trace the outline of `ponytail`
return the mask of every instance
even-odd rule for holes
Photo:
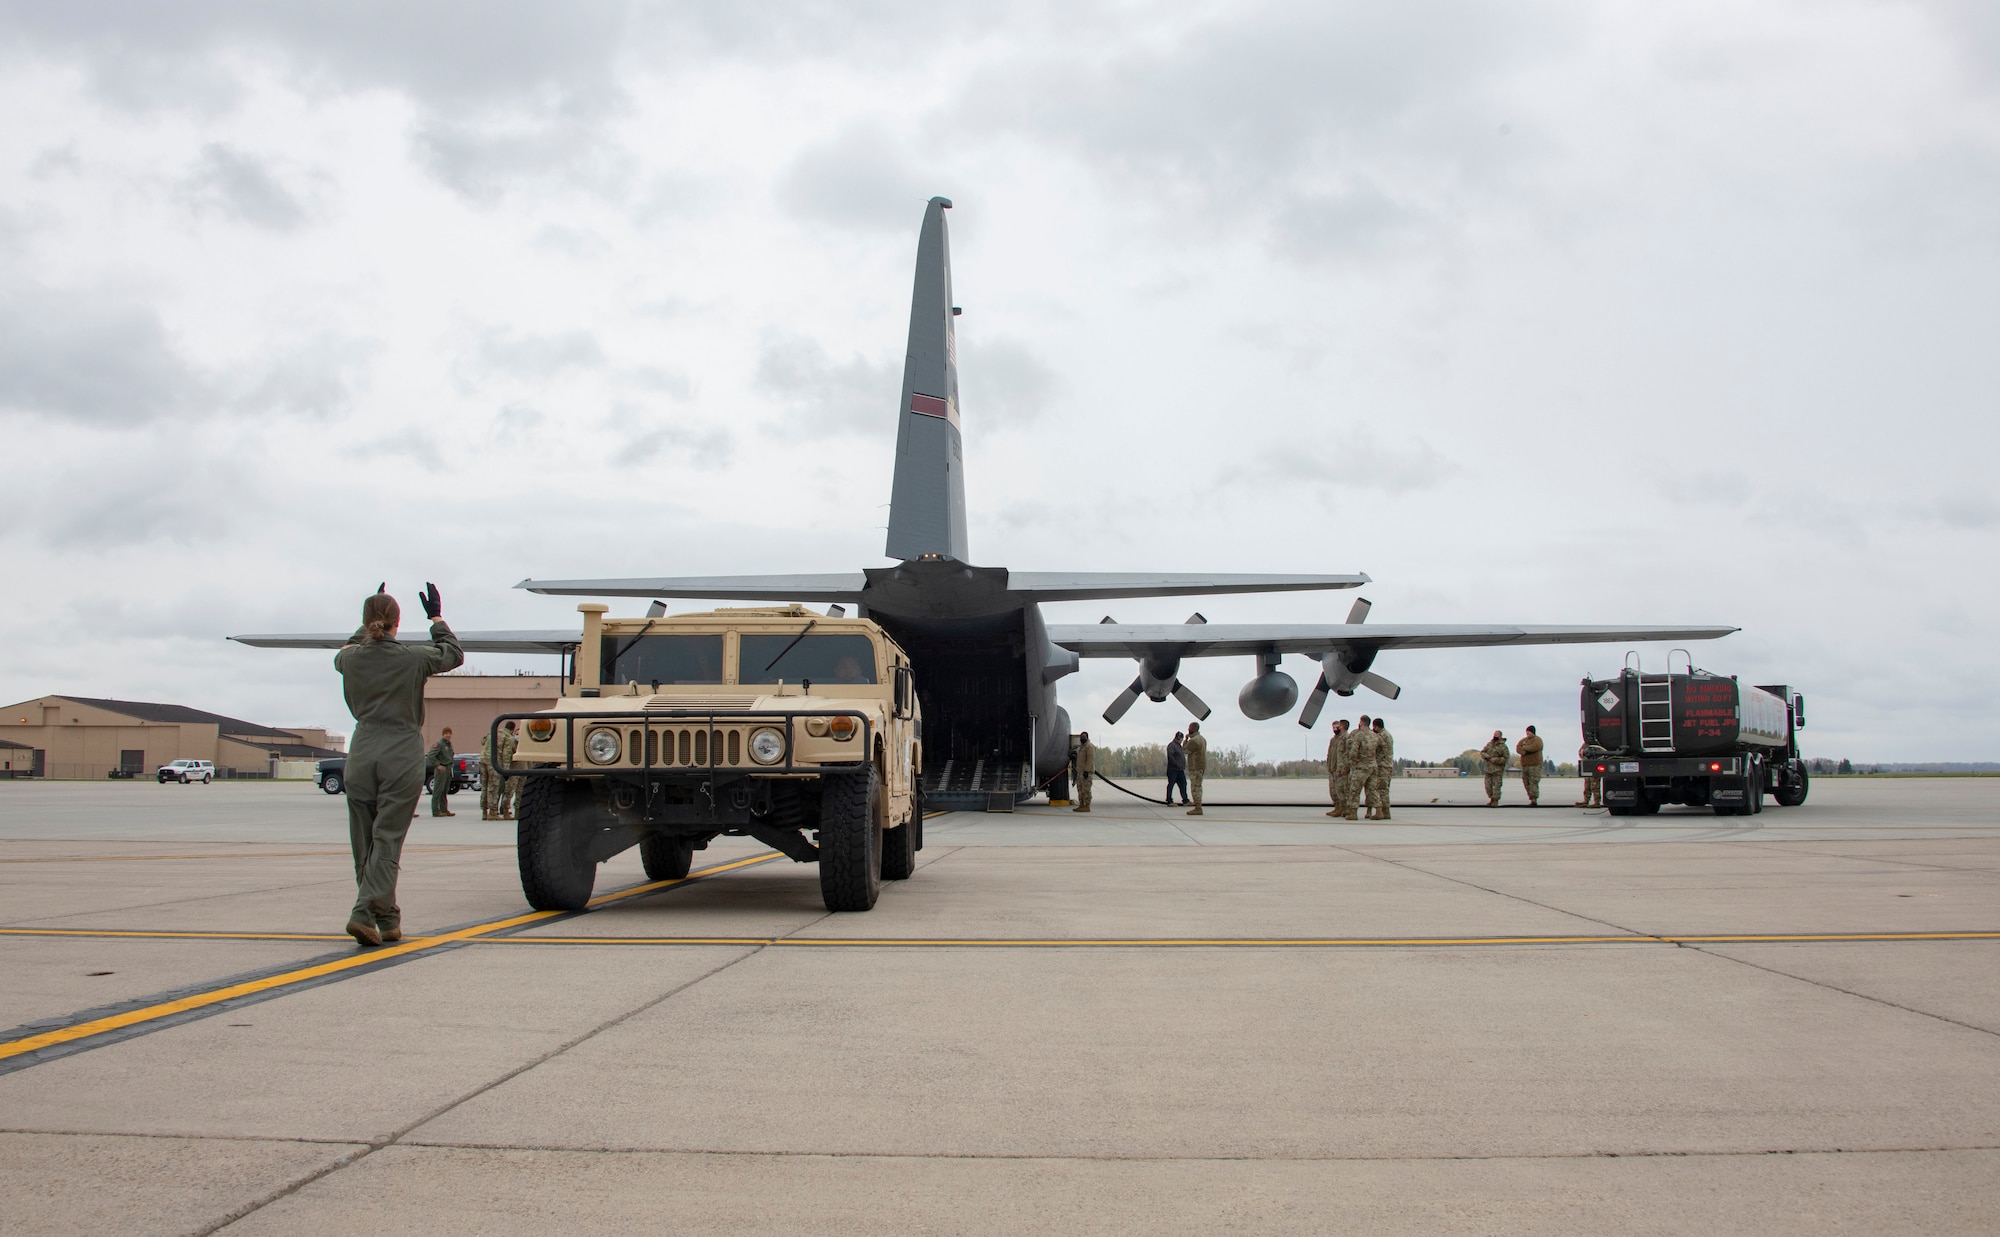
[[[385,593],[370,594],[365,600],[362,609],[362,625],[366,638],[370,641],[385,641],[400,622],[400,608],[395,598]]]

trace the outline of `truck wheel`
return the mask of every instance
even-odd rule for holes
[[[684,839],[655,834],[647,836],[640,841],[639,848],[644,870],[650,881],[685,879],[691,869],[693,849]]]
[[[1660,803],[1647,797],[1642,793],[1631,809],[1633,815],[1657,815],[1660,809]]]
[[[1809,775],[1803,766],[1793,768],[1791,777],[1784,779],[1774,797],[1779,805],[1788,807],[1799,806],[1806,800],[1809,788]]]
[[[872,765],[859,773],[825,777],[819,826],[819,872],[824,904],[830,912],[871,910],[879,895],[883,860],[882,798]]]
[[[1628,805],[1620,804],[1606,804],[1606,812],[1612,816],[1629,816],[1635,814],[1635,809]]]
[[[553,777],[529,778],[521,791],[517,816],[517,856],[523,892],[533,909],[549,911],[581,911],[587,904],[594,885],[596,866],[587,855],[581,830],[575,827],[576,810],[570,800],[578,791],[589,792]]]
[[[920,812],[913,807],[911,818],[898,827],[884,831],[882,845],[881,877],[885,880],[906,880],[914,873],[921,817]]]
[[[342,776],[338,773],[328,773],[323,779],[321,785],[322,790],[329,795],[336,795],[342,793],[344,786]]]

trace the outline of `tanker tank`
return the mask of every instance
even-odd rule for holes
[[[1586,759],[1604,779],[1604,803],[1612,815],[1651,814],[1667,803],[1711,807],[1718,815],[1761,812],[1766,794],[1785,807],[1804,803],[1809,777],[1797,748],[1796,731],[1804,725],[1804,700],[1784,685],[1751,685],[1687,665],[1685,671],[1646,675],[1629,656],[1627,666],[1615,679],[1583,679],[1580,707]]]

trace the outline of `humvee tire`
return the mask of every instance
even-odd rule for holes
[[[582,831],[573,827],[577,813],[568,801],[575,789],[557,777],[530,777],[521,789],[517,813],[517,856],[523,892],[532,908],[547,911],[579,911],[585,909],[594,885],[596,866],[585,849]]]
[[[651,881],[684,879],[690,871],[693,855],[693,847],[684,839],[655,834],[641,839],[639,846],[644,871]]]
[[[884,860],[883,831],[880,816],[881,793],[873,766],[857,773],[824,777],[819,828],[819,872],[824,904],[832,912],[871,910],[878,899]]]
[[[881,868],[881,877],[885,880],[904,880],[909,878],[915,870],[916,854],[920,842],[921,814],[920,808],[913,807],[911,818],[897,828],[886,830],[883,834]]]

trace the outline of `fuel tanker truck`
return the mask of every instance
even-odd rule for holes
[[[1582,681],[1581,714],[1585,753],[1579,772],[1601,774],[1604,805],[1612,816],[1656,813],[1664,803],[1711,808],[1717,816],[1760,813],[1767,794],[1782,806],[1798,806],[1807,798],[1809,779],[1795,737],[1805,723],[1804,700],[1784,685],[1743,685],[1734,678],[1695,668],[1689,661],[1678,673],[1670,656],[1666,673],[1643,673],[1634,654],[1616,679]]]

